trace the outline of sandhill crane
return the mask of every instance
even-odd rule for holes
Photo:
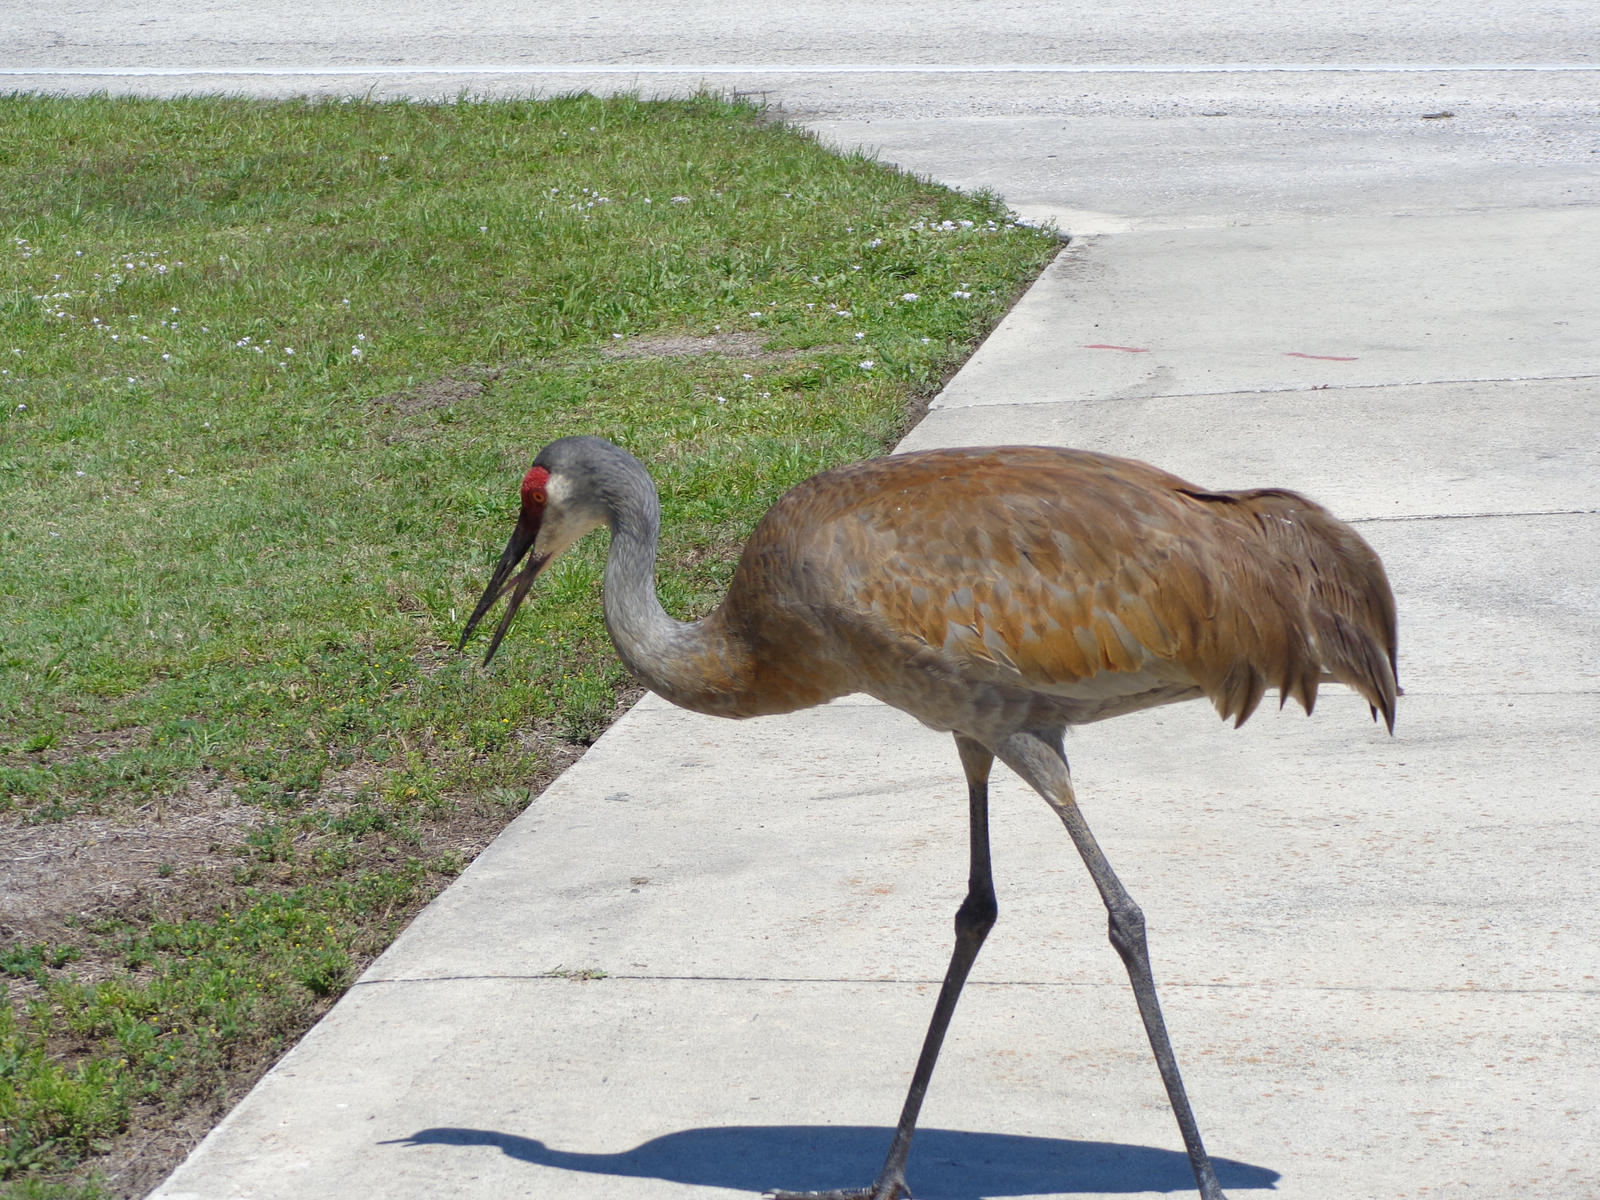
[[[1335,680],[1355,688],[1392,731],[1396,698],[1394,600],[1378,557],[1354,531],[1309,500],[1283,489],[1209,492],[1139,461],[1045,446],[954,449],[891,456],[823,472],[786,493],[761,520],[744,549],[722,604],[700,622],[680,623],[662,610],[653,585],[660,517],[657,491],[643,466],[626,451],[597,437],[569,437],[546,445],[521,483],[521,517],[461,638],[461,647],[503,592],[511,596],[484,658],[491,661],[528,589],[551,560],[602,523],[612,531],[602,596],[606,624],[621,659],[646,686],[680,707],[731,718],[787,712],[864,692],[954,736],[970,794],[970,886],[956,916],[954,950],[883,1169],[866,1189],[775,1194],[789,1200],[899,1200],[918,1112],[960,991],[997,912],[988,841],[987,780],[996,757],[1038,791],[1063,821],[1109,912],[1109,938],[1125,965],[1202,1197],[1223,1195],[1190,1107],[1157,1000],[1141,913],[1105,859],[1076,803],[1063,746],[1064,727],[1188,699],[1209,698],[1222,717],[1243,724],[1270,686],[1311,712],[1320,681]]]

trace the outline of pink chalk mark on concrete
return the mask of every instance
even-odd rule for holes
[[[1090,344],[1082,347],[1088,349],[1115,350],[1132,353],[1145,353],[1149,352],[1148,348],[1142,348],[1123,346],[1104,344]]]
[[[1337,361],[1341,362],[1358,361],[1355,357],[1308,354],[1300,352],[1286,352],[1285,356],[1322,361]]]

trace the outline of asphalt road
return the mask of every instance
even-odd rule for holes
[[[1089,64],[1135,63],[1512,64],[1594,61],[1594,5],[1580,2],[1521,4],[1508,0],[1471,6],[1376,0],[1286,5],[1274,0],[1244,0],[1223,4],[1120,0],[1090,5],[1041,2],[964,3],[941,0],[873,4],[810,2],[743,9],[721,3],[614,0],[575,5],[458,3],[446,6],[419,0],[382,3],[203,3],[175,6],[82,1],[12,8],[6,47],[16,66],[307,66],[449,63],[659,65],[749,64],[769,69],[787,64],[1010,63]]]
[[[676,95],[702,87],[754,93],[843,146],[867,146],[893,162],[961,187],[997,189],[1024,214],[1061,216],[1064,227],[1087,233],[1153,223],[1218,223],[1350,210],[1437,209],[1593,199],[1599,173],[1596,94],[1600,16],[1594,4],[1342,3],[1286,4],[802,3],[748,10],[713,3],[603,3],[584,6],[402,3],[134,5],[100,2],[12,7],[0,32],[0,86],[70,92],[112,90],[151,95],[220,90],[258,95],[331,94],[440,97],[618,90]]]

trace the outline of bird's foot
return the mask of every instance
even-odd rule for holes
[[[823,1191],[798,1191],[775,1190],[765,1193],[771,1200],[912,1200],[911,1194],[903,1178],[893,1177],[887,1179],[881,1178],[866,1187],[850,1189],[838,1189]]]

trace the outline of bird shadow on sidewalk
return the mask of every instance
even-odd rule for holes
[[[554,1149],[535,1139],[500,1131],[436,1126],[381,1145],[491,1147],[520,1162],[572,1171],[762,1192],[774,1188],[805,1190],[864,1185],[876,1175],[894,1132],[886,1126],[727,1126],[691,1129],[656,1137],[630,1150],[614,1153],[586,1153]],[[1084,1193],[1194,1192],[1194,1177],[1184,1152],[1130,1144],[983,1133],[929,1127],[917,1132],[907,1175],[917,1195],[942,1200],[982,1200],[987,1197]],[[1212,1159],[1224,1189],[1273,1189],[1280,1172],[1224,1158]]]

